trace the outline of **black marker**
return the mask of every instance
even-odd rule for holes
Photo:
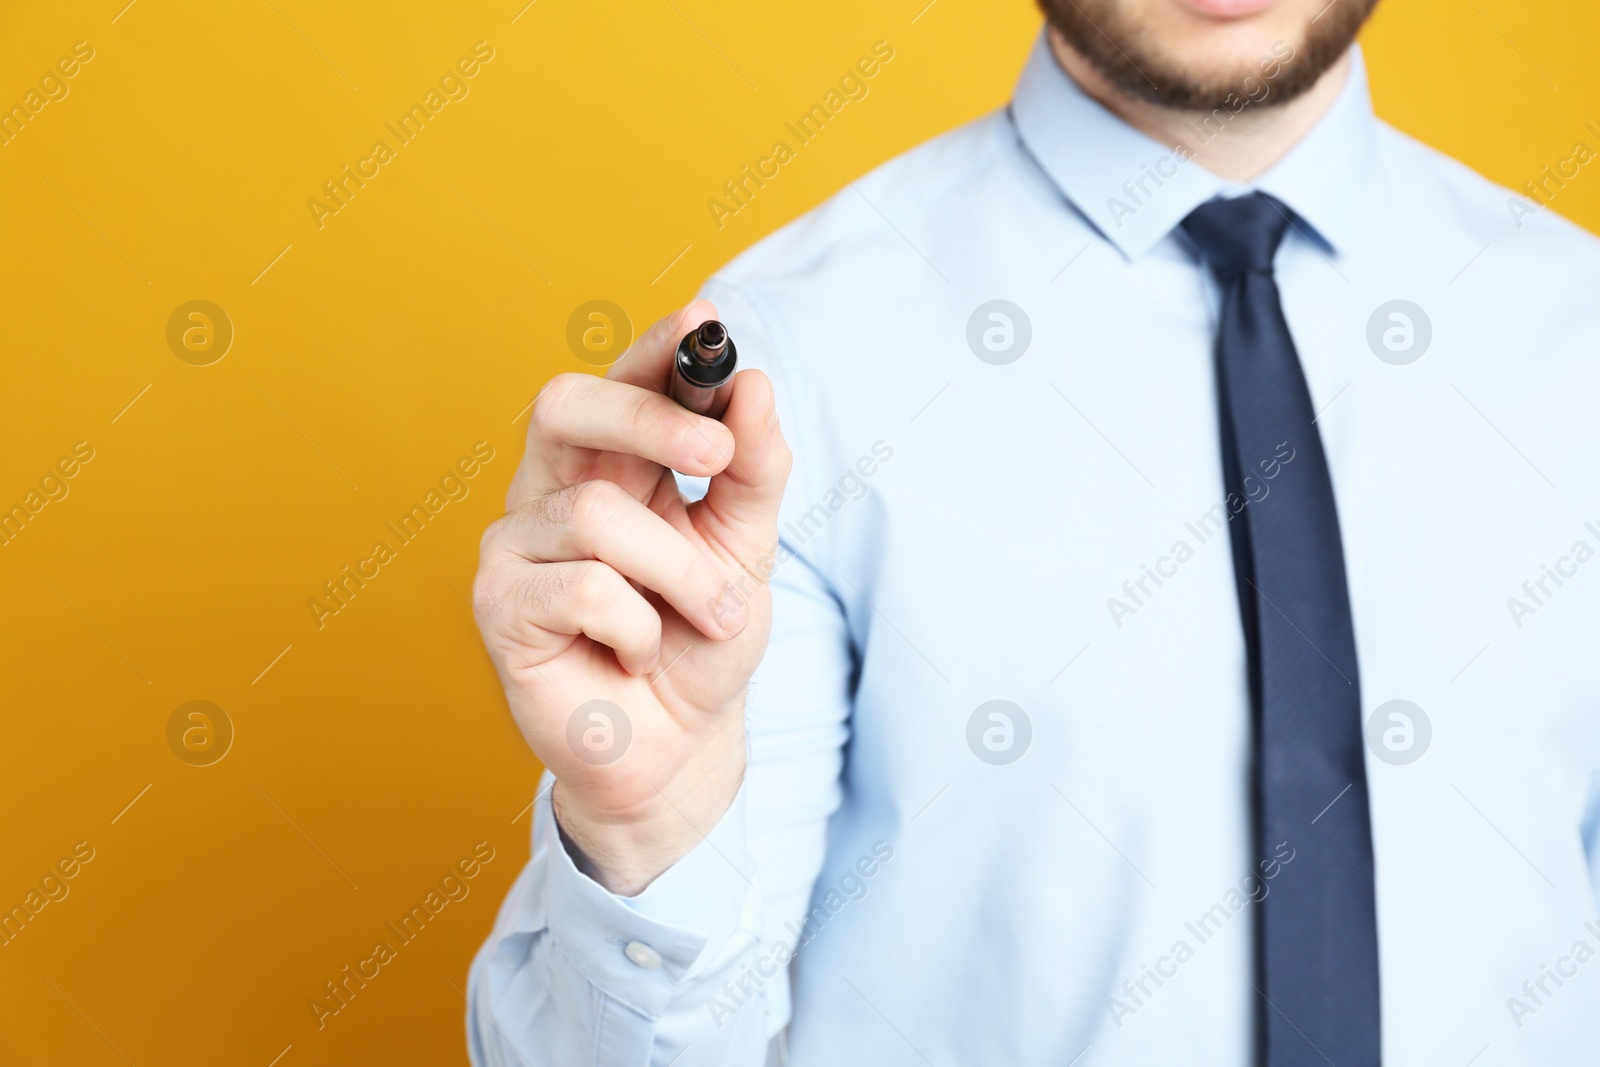
[[[724,325],[716,320],[708,320],[682,338],[676,352],[674,373],[670,393],[672,399],[689,410],[713,419],[720,419],[727,406],[737,359],[736,347]]]

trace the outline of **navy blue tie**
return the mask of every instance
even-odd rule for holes
[[[1380,1010],[1373,860],[1356,655],[1341,538],[1330,476],[1308,389],[1272,275],[1275,253],[1291,222],[1287,207],[1259,193],[1203,204],[1182,225],[1199,248],[1222,290],[1216,358],[1224,475],[1241,614],[1247,642],[1255,736],[1254,799],[1257,861],[1293,855],[1270,882],[1256,917],[1259,1061],[1268,1067],[1376,1067],[1380,1062]]]

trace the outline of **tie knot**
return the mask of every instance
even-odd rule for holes
[[[1198,245],[1211,268],[1222,278],[1231,278],[1249,272],[1271,272],[1276,251],[1290,223],[1288,210],[1271,197],[1260,192],[1232,199],[1212,200],[1194,209],[1182,223],[1182,227]]]

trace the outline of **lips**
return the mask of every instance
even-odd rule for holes
[[[1184,5],[1199,14],[1211,18],[1223,20],[1239,19],[1259,13],[1272,5],[1276,0],[1182,0]]]

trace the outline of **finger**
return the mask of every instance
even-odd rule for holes
[[[581,634],[614,650],[621,665],[632,674],[642,675],[658,666],[660,655],[661,621],[657,612],[614,568],[591,559],[531,565],[523,562],[501,564],[497,569],[498,584],[507,591],[502,606],[517,623],[528,624],[550,632],[569,635]]]
[[[535,402],[532,421],[535,445],[590,449],[632,455],[693,475],[710,476],[722,470],[733,451],[733,435],[717,420],[690,413],[660,393],[638,386],[578,373],[558,375],[543,388]],[[538,447],[535,452],[547,458],[546,467],[553,476],[560,470],[559,456],[548,447]]]
[[[551,381],[535,400],[535,416],[530,420],[524,457],[507,492],[507,510],[512,510],[535,496],[570,481],[574,452],[581,446],[569,445],[542,433],[539,418],[553,410],[560,413],[572,384],[566,379],[593,378],[586,375],[562,375]],[[654,323],[624,354],[603,379],[663,395],[668,388],[676,347],[683,336],[717,313],[709,302],[697,300]],[[704,421],[674,405],[683,431],[694,433],[699,446],[690,448],[679,467],[671,460],[650,460],[696,476],[715,472],[701,468],[696,456],[731,450],[730,439],[719,430],[704,425]],[[606,477],[629,479],[615,470]],[[633,456],[638,453],[622,451],[617,454]]]
[[[712,479],[701,505],[710,511],[725,533],[723,541],[736,551],[745,565],[774,549],[778,510],[791,467],[791,455],[778,422],[773,389],[770,380],[759,370],[744,370],[735,375],[729,404],[722,421],[734,437],[734,457],[725,470]]]
[[[533,563],[589,559],[600,560],[628,579],[658,593],[705,636],[715,640],[735,636],[747,625],[748,612],[744,604],[725,596],[723,575],[705,554],[667,521],[616,484],[598,479],[553,492],[497,522],[489,552],[511,552]]]
[[[697,299],[657,321],[641,335],[607,373],[607,378],[664,393],[669,382],[677,347],[683,337],[706,321],[716,317],[716,309],[709,301]]]

